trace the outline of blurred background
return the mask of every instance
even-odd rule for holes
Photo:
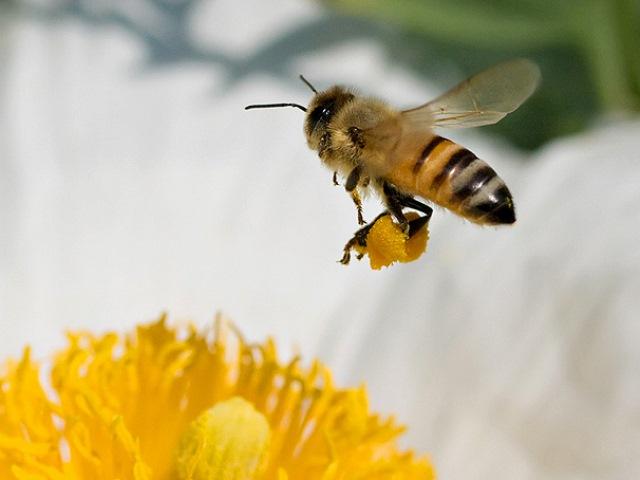
[[[636,0],[567,0],[563,2],[451,0],[334,0],[0,0],[0,355],[15,357],[28,342],[40,357],[64,343],[64,329],[125,330],[166,310],[172,319],[207,324],[217,310],[226,313],[252,339],[273,335],[284,352],[319,357],[331,366],[340,385],[367,383],[373,408],[395,415],[409,427],[405,445],[431,455],[442,479],[627,479],[640,477],[640,207],[640,3]],[[434,214],[428,251],[419,261],[374,273],[364,261],[345,268],[335,262],[356,226],[352,202],[307,147],[302,133],[302,113],[293,109],[244,112],[246,104],[282,101],[309,102],[309,90],[296,78],[301,72],[319,89],[339,82],[406,108],[422,104],[475,72],[513,56],[533,59],[542,67],[543,85],[525,105],[494,127],[441,133],[466,146],[495,167],[513,192],[519,220],[512,229],[479,228],[438,209]],[[375,198],[365,205],[367,219],[381,210]]]

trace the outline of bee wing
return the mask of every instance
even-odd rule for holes
[[[475,75],[459,84],[434,100],[416,108],[401,112],[406,120],[415,126],[426,125],[442,127],[459,128],[475,127],[497,123],[505,116],[515,110],[534,92],[540,81],[541,75],[538,66],[529,60],[517,59],[496,65]]]

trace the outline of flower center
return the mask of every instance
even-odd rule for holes
[[[256,478],[264,471],[270,442],[271,432],[266,418],[247,401],[239,397],[235,397],[218,403],[195,419],[189,426],[182,438],[177,452],[177,467],[178,477],[182,480],[246,480]]]

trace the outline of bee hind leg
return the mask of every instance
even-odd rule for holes
[[[432,217],[433,209],[427,205],[421,202],[410,196],[402,195],[399,199],[400,204],[404,207],[413,209],[421,212],[425,214],[425,218],[428,220]]]
[[[409,226],[408,235],[410,239],[419,232],[430,220],[430,216],[424,215],[417,218],[408,222]]]
[[[356,246],[365,247],[368,245],[366,240],[370,230],[380,218],[389,214],[389,212],[385,210],[372,221],[358,230],[353,236],[345,245],[343,251],[343,257],[338,261],[344,265],[349,265],[351,257],[351,252]],[[364,254],[359,252],[356,257],[359,261],[363,258]]]
[[[409,228],[407,219],[403,212],[403,206],[401,202],[403,195],[399,193],[397,189],[387,182],[383,182],[383,188],[384,200],[389,211],[405,231]]]
[[[391,213],[409,235],[410,237],[414,235],[430,220],[433,212],[432,208],[425,204],[408,195],[400,193],[394,186],[387,182],[383,183],[383,191],[388,208]],[[425,215],[408,223],[402,208],[410,208],[423,213]]]
[[[363,227],[356,231],[352,238],[345,244],[343,251],[343,255],[339,262],[344,265],[349,265],[351,258],[351,251],[358,246],[365,248],[367,247],[367,237],[371,229],[381,218],[390,214],[390,213],[387,209],[381,213],[372,221]],[[426,215],[407,222],[409,239],[419,232],[429,220],[431,217]],[[365,253],[358,253],[356,256],[357,260],[361,260]]]

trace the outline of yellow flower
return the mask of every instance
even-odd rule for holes
[[[19,362],[8,362],[0,374],[0,478],[9,480],[118,479],[240,480],[261,479],[287,480],[418,479],[431,480],[435,477],[429,461],[398,450],[395,440],[404,429],[369,412],[364,388],[341,389],[334,386],[330,373],[319,361],[304,369],[297,357],[285,365],[279,362],[272,339],[260,345],[249,344],[231,327],[219,320],[209,332],[199,333],[194,327],[168,328],[163,317],[155,323],[138,327],[135,333],[123,337],[113,334],[98,336],[87,333],[69,334],[69,346],[57,355],[48,371],[33,361],[28,348]]]

